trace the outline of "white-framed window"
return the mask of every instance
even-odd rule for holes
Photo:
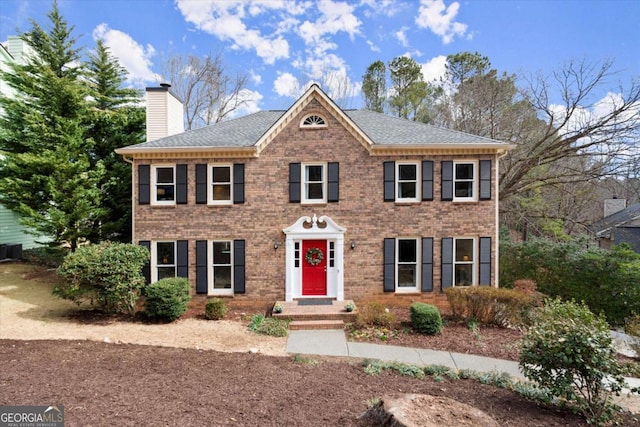
[[[420,251],[419,239],[415,238],[397,238],[396,243],[396,292],[414,292],[418,291],[420,273],[419,269]]]
[[[301,188],[302,192],[302,203],[327,203],[327,168],[326,164],[318,163],[320,164],[302,164],[302,184]]]
[[[152,181],[151,186],[152,193],[151,203],[155,205],[172,205],[176,203],[175,195],[176,189],[176,174],[175,165],[152,165],[151,172],[151,177]]]
[[[169,278],[176,277],[177,246],[176,241],[153,241],[151,247],[151,282],[153,283],[165,278]]]
[[[476,162],[462,161],[464,162],[454,162],[453,169],[454,167],[453,186],[454,188],[453,201],[473,201],[477,200],[477,166]]]
[[[232,204],[233,202],[232,190],[233,184],[233,172],[232,165],[226,164],[208,164],[208,204]]]
[[[475,283],[475,261],[476,257],[475,250],[475,238],[454,238],[454,257],[453,261],[454,281],[453,286],[469,286]]]
[[[401,162],[396,162],[396,201],[403,202],[415,202],[419,201],[419,164],[416,162],[409,163]]]
[[[210,246],[208,252],[209,259],[208,264],[210,268],[208,291],[209,295],[233,295],[233,241],[229,240],[215,240],[208,242]]]
[[[326,120],[321,115],[315,114],[309,114],[302,119],[300,123],[300,128],[326,128],[327,126]]]

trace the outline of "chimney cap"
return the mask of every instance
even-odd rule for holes
[[[172,85],[170,83],[166,82],[161,82],[160,85],[160,87],[166,88],[170,88]]]

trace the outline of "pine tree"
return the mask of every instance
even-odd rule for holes
[[[101,219],[100,226],[95,229],[96,235],[92,236],[92,240],[118,240],[126,242],[131,240],[131,167],[114,153],[116,148],[143,142],[145,135],[145,111],[139,104],[140,95],[136,90],[123,88],[126,72],[111,54],[106,46],[99,40],[93,53],[89,54],[88,76],[91,92],[91,112],[88,123],[88,135],[94,142],[94,162],[102,161],[106,173],[100,184],[103,195],[103,206],[107,211],[105,217]]]
[[[16,93],[15,98],[0,97],[0,104],[4,110],[0,123],[0,150],[4,153],[0,165],[0,202],[21,215],[25,224],[40,234],[52,235],[54,244],[67,244],[73,251],[80,242],[92,235],[95,224],[104,214],[99,185],[104,175],[103,161],[92,159],[94,148],[93,141],[85,137],[86,120],[88,113],[86,98],[89,94],[82,77],[84,72],[71,28],[60,14],[55,1],[48,15],[51,27],[47,32],[32,20],[32,28],[20,37],[36,52],[24,65],[12,64],[10,71],[0,75]]]

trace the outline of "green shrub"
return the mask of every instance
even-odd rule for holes
[[[250,330],[259,334],[277,337],[284,337],[288,335],[288,328],[289,320],[285,319],[271,317],[265,318],[265,315],[257,314],[252,316],[249,327]]]
[[[480,286],[475,287],[456,287],[444,289],[453,316],[462,319],[473,319],[481,323],[497,325],[501,327],[525,324],[528,318],[530,310],[541,304],[541,293],[525,293],[517,290]]]
[[[222,319],[226,315],[227,309],[225,304],[223,300],[219,298],[214,298],[207,301],[205,308],[205,318],[208,320],[218,320]]]
[[[591,423],[599,424],[610,421],[616,408],[612,401],[612,393],[619,394],[624,382],[612,343],[609,327],[603,316],[595,316],[586,305],[556,299],[547,301],[544,308],[540,309],[534,317],[534,323],[522,340],[520,356],[520,366],[525,377],[535,382],[541,387],[548,390],[551,396],[574,402],[578,411]]]
[[[188,310],[188,305],[191,299],[189,282],[186,278],[177,277],[173,278],[164,278],[150,285],[146,288],[145,313],[149,318],[160,320],[174,321],[184,314]]]
[[[616,326],[623,326],[625,320],[635,312],[640,312],[640,270],[640,254],[635,253],[628,245],[615,246],[611,251],[597,248],[589,248],[584,242],[576,241],[558,243],[540,239],[534,239],[520,243],[514,243],[502,240],[500,244],[500,287],[510,287],[517,279],[529,279],[535,282],[540,292],[552,297],[559,297],[566,300],[584,301],[593,313],[604,313],[609,324]]]
[[[413,328],[420,333],[430,335],[436,335],[440,333],[443,327],[442,317],[437,307],[433,306],[433,305],[417,302],[410,305],[410,317]]]
[[[68,249],[57,247],[43,247],[45,246],[23,250],[23,260],[29,263],[40,265],[51,268],[59,268],[68,252]]]
[[[371,302],[360,308],[356,316],[355,325],[358,328],[374,327],[393,328],[396,326],[397,322],[396,316],[379,303]]]
[[[97,304],[100,308],[109,313],[134,313],[141,289],[145,283],[142,273],[142,268],[149,258],[149,253],[147,249],[141,246],[129,244],[104,242],[96,245],[81,246],[74,252],[67,255],[62,264],[57,270],[64,282],[55,287],[53,292],[56,296],[73,301],[79,304],[86,301]]]

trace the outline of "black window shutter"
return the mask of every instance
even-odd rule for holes
[[[384,174],[384,201],[395,201],[395,162],[391,161],[383,162]]]
[[[188,189],[187,178],[187,164],[178,164],[176,167],[176,204],[187,204],[187,193]]]
[[[245,202],[245,164],[239,163],[233,165],[233,204],[241,204]]]
[[[433,238],[422,238],[422,281],[421,288],[422,292],[429,292],[433,291]]]
[[[197,240],[196,243],[196,293],[201,294],[206,294],[208,291],[208,285],[207,250],[208,242],[205,240]]]
[[[139,204],[143,205],[150,204],[150,165],[138,165],[138,200]]]
[[[451,287],[453,284],[453,238],[442,238],[442,261],[441,282],[442,290]]]
[[[480,183],[479,198],[481,200],[491,200],[491,190],[492,184],[491,174],[492,160],[481,160],[479,166],[479,174],[480,178],[479,185]]]
[[[383,288],[384,292],[395,292],[395,248],[396,242],[394,238],[384,238],[384,260],[383,283]]]
[[[339,202],[339,162],[329,162],[328,165],[328,202]]]
[[[244,294],[246,289],[245,288],[245,240],[234,240],[233,244],[234,248],[234,266],[233,270],[234,280],[234,294]]]
[[[177,240],[177,267],[176,276],[179,277],[188,278],[188,240]]]
[[[481,237],[480,240],[479,263],[479,284],[482,285],[487,285],[487,286],[491,284],[491,241],[491,237]]]
[[[301,200],[301,163],[289,163],[289,201],[292,203],[299,203]]]
[[[422,161],[422,201],[429,201],[433,200],[433,161]]]
[[[145,280],[145,284],[150,284],[151,278],[151,273],[150,258],[144,265],[142,269],[142,273]],[[147,240],[142,240],[144,241],[139,241],[139,245],[146,248],[150,253],[151,246],[151,242]]]
[[[442,161],[441,166],[442,170],[441,172],[442,176],[441,183],[441,199],[444,201],[449,201],[453,200],[453,161]]]
[[[207,164],[196,164],[196,204],[207,204]]]

